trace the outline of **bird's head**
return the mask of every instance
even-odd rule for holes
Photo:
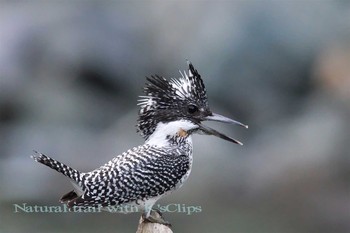
[[[140,108],[137,126],[138,132],[147,140],[156,131],[157,126],[167,124],[171,125],[170,131],[174,127],[178,127],[177,131],[183,129],[187,132],[197,132],[215,136],[239,144],[243,144],[238,141],[202,124],[203,121],[216,121],[237,124],[247,128],[247,126],[239,122],[212,112],[209,107],[205,86],[199,73],[189,61],[188,63],[188,73],[180,71],[181,77],[177,79],[170,79],[169,81],[164,78],[157,75],[147,78],[148,82],[144,88],[145,95],[140,97],[139,104]]]

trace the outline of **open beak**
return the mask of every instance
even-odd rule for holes
[[[244,145],[241,142],[225,135],[209,127],[202,124],[199,124],[199,129],[204,133],[209,135],[213,135],[225,140],[241,145]],[[241,123],[232,119],[226,117],[218,114],[213,113],[209,116],[206,116],[203,120],[211,121],[215,121],[227,123],[236,124],[246,128],[248,128],[248,126]]]

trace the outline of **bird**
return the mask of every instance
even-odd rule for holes
[[[128,205],[135,206],[141,211],[144,221],[169,225],[171,224],[164,220],[162,215],[155,215],[153,207],[158,200],[181,187],[190,175],[193,162],[193,148],[192,137],[194,133],[205,135],[212,135],[233,143],[243,145],[241,142],[204,125],[203,121],[215,121],[234,124],[247,128],[248,126],[230,118],[212,112],[209,106],[205,85],[200,75],[191,62],[187,61],[188,71],[179,71],[181,75],[179,78],[172,78],[168,80],[162,76],[156,75],[149,76],[143,89],[144,95],[139,96],[138,104],[139,110],[136,128],[145,141],[143,144],[118,155],[105,164],[96,169],[89,172],[83,172],[72,168],[46,155],[36,151],[31,157],[37,162],[45,165],[69,178],[75,188],[61,197],[60,202],[65,203],[69,208],[78,207],[100,207],[105,208],[111,206]]]

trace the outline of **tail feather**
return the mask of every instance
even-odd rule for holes
[[[33,152],[37,155],[32,155],[31,158],[35,160],[35,161],[43,164],[55,170],[60,173],[61,173],[75,182],[79,185],[81,185],[81,172],[70,167],[45,155],[39,152],[35,151]]]

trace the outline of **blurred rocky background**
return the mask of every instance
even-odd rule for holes
[[[136,104],[147,75],[158,74],[169,78],[181,76],[177,71],[186,69],[186,59],[191,60],[204,79],[213,111],[231,117],[249,125],[249,130],[215,123],[210,124],[245,143],[242,147],[208,136],[194,136],[194,166],[188,182],[178,191],[160,201],[162,205],[173,203],[189,206],[201,206],[202,212],[190,215],[179,213],[164,213],[166,219],[172,222],[174,232],[216,232],[343,233],[350,231],[350,3],[338,1],[71,1],[0,1],[0,232],[135,232],[140,214],[15,213],[14,204],[43,205],[58,205],[59,196],[72,189],[69,181],[61,175],[32,161],[29,157],[34,149],[49,155],[77,169],[88,171],[105,163],[115,155],[144,142],[135,130],[138,109]]]

